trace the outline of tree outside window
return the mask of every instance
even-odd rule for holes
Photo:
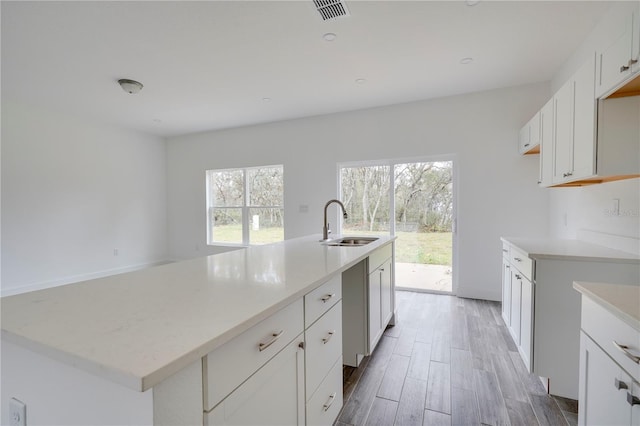
[[[284,240],[284,226],[283,165],[250,168],[217,170],[206,170],[207,196],[207,243],[211,245],[254,245],[265,244]]]

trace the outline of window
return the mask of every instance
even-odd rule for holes
[[[244,245],[256,245],[282,241],[284,237],[283,165],[250,168],[219,170],[206,170],[207,200],[207,243],[211,245],[219,244]]]

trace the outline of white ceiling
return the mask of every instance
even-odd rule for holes
[[[472,7],[465,1],[347,1],[351,16],[323,23],[311,0],[292,1],[110,2],[2,2],[2,99],[35,105],[157,135],[169,136],[398,103],[550,80],[612,3],[608,2],[483,1]],[[123,92],[116,82],[120,77],[141,81],[145,87],[137,96]],[[330,43],[321,37],[330,31],[338,36]],[[475,58],[470,65],[459,64],[464,57]],[[362,77],[364,84],[354,82]]]

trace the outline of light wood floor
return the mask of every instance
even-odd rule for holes
[[[577,425],[577,401],[548,396],[536,377],[527,373],[500,315],[500,303],[458,298],[453,296],[397,291],[398,323],[387,329],[372,356],[366,358],[358,369],[345,369],[345,403],[336,425],[463,425]]]

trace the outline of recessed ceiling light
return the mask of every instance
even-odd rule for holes
[[[481,0],[467,0],[466,2],[468,6],[473,6],[477,5],[480,1]]]
[[[270,102],[272,99],[269,97],[264,97],[261,99],[265,102]]]
[[[466,57],[460,60],[461,65],[462,64],[469,64],[473,62],[473,58],[470,57]]]
[[[162,123],[162,120],[160,119],[155,118],[154,120],[153,118],[153,122],[156,123]]]
[[[363,78],[359,78],[355,80],[356,83],[360,85],[364,84],[366,81],[367,80]]]
[[[337,37],[335,33],[325,33],[323,36],[324,40],[329,41],[334,41],[336,38]]]

